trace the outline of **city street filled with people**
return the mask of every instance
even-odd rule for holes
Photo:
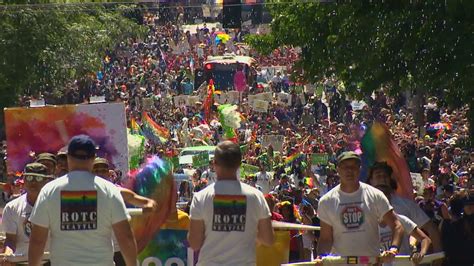
[[[128,166],[118,165],[111,153],[100,153],[106,140],[86,131],[77,136],[69,135],[58,149],[30,150],[20,169],[12,169],[11,151],[18,152],[21,145],[5,136],[1,146],[2,228],[5,238],[1,265],[15,265],[6,259],[15,254],[25,256],[31,265],[41,265],[43,252],[48,252],[51,265],[112,265],[112,258],[116,265],[162,265],[143,258],[153,257],[137,228],[150,228],[150,233],[159,230],[179,228],[187,232],[186,246],[195,255],[188,265],[276,265],[260,260],[259,246],[270,248],[281,241],[281,233],[286,234],[287,249],[267,251],[277,257],[284,253],[282,263],[311,262],[324,266],[324,257],[334,255],[357,257],[361,260],[350,264],[368,264],[361,259],[365,256],[377,257],[379,265],[409,265],[395,260],[398,255],[408,255],[413,263],[427,265],[474,265],[474,155],[469,128],[469,106],[450,107],[442,95],[433,94],[419,100],[407,89],[395,94],[383,87],[357,98],[349,92],[349,86],[334,76],[323,77],[318,82],[307,80],[298,62],[301,58],[301,47],[282,46],[265,56],[245,42],[247,36],[267,31],[265,25],[246,24],[237,29],[224,28],[218,19],[197,19],[203,15],[176,7],[165,20],[158,11],[143,12],[143,22],[147,31],[143,38],[128,38],[114,48],[104,52],[99,69],[88,77],[87,83],[70,82],[64,96],[59,97],[45,90],[36,95],[22,94],[15,107],[32,110],[32,102],[42,101],[44,106],[123,104],[125,119],[121,125],[128,139]],[[169,202],[160,201],[164,196],[146,192],[146,185],[169,187]],[[126,211],[131,208],[142,208],[147,224],[138,226]],[[81,241],[97,249],[88,255],[91,260],[82,260]],[[423,258],[444,251],[442,259],[426,262]],[[143,176],[155,177],[158,182],[140,183]],[[163,265],[186,265],[181,263],[165,264],[165,257],[159,257]],[[167,174],[173,177],[172,182],[164,186]],[[277,228],[274,222],[281,222],[288,227]],[[52,119],[51,128],[62,128]]]

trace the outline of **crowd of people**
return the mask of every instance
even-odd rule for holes
[[[347,176],[340,167],[348,151],[356,151],[349,159],[359,160],[360,140],[375,120],[388,126],[402,153],[411,173],[421,175],[421,183],[415,183],[412,202],[394,195],[397,181],[392,179],[392,168],[380,161],[362,179],[382,191],[390,202],[380,202],[380,209],[373,221],[383,220],[382,228],[389,227],[395,232],[397,223],[383,215],[392,207],[404,226],[406,232],[418,240],[413,243],[397,243],[397,252],[408,252],[420,258],[430,252],[445,251],[450,265],[471,265],[474,260],[468,248],[474,245],[473,201],[474,193],[474,152],[469,145],[468,107],[453,109],[447,107],[440,96],[427,98],[423,110],[425,119],[422,123],[415,117],[416,107],[408,93],[390,96],[381,90],[365,97],[363,107],[356,106],[339,81],[329,78],[318,84],[305,84],[292,68],[298,57],[298,49],[290,47],[283,47],[266,56],[260,55],[242,43],[244,36],[252,29],[228,30],[200,25],[193,33],[183,30],[183,21],[164,22],[149,13],[144,19],[149,31],[144,39],[130,39],[123,42],[114,50],[104,55],[102,68],[87,85],[72,84],[64,98],[56,99],[44,92],[42,96],[47,103],[56,104],[84,103],[92,96],[103,96],[107,102],[125,102],[129,126],[133,118],[141,124],[144,108],[153,120],[170,131],[169,139],[163,143],[147,142],[146,155],[176,156],[181,148],[205,145],[214,146],[226,139],[217,111],[218,103],[212,106],[210,114],[205,114],[204,98],[208,87],[195,84],[196,76],[208,56],[229,54],[253,56],[259,64],[256,81],[247,85],[237,105],[243,121],[235,133],[243,153],[241,162],[259,169],[239,176],[242,181],[264,193],[273,220],[301,224],[321,226],[321,232],[291,230],[289,262],[307,261],[331,250],[325,249],[318,253],[316,247],[330,242],[336,249],[347,250],[340,241],[346,238],[328,240],[328,225],[335,230],[336,217],[321,213],[321,208],[331,208],[327,200],[336,193]],[[189,202],[182,210],[192,213],[192,196],[217,181],[216,172],[212,163],[207,166],[180,165],[174,171],[190,175],[188,180],[179,185],[179,199]],[[31,171],[46,166],[48,176],[61,176],[67,172],[66,154],[58,151],[58,154],[43,154],[31,159],[41,165],[29,165],[24,171]],[[30,190],[35,181],[3,170],[5,178],[3,197],[5,201],[12,201]],[[249,96],[258,92],[287,93],[292,96],[288,105],[277,101],[274,95],[266,113],[256,112],[249,103]],[[203,98],[193,106],[177,106],[172,97],[179,95],[195,95]],[[98,165],[107,165],[102,174],[98,169],[97,175],[104,176],[117,183],[121,181],[108,162],[99,160]],[[280,147],[262,144],[265,135],[284,136]],[[215,41],[219,32],[224,32],[231,37],[226,43]],[[285,70],[270,76],[266,67],[278,66]],[[139,205],[156,209],[153,202],[139,198]],[[312,154],[323,154],[325,159],[317,162],[312,161]],[[385,251],[391,251],[391,237],[385,246]],[[144,101],[152,98],[152,107],[146,107]],[[2,149],[15,144],[3,142]],[[381,246],[372,247],[377,254]],[[405,224],[412,226],[408,232]]]

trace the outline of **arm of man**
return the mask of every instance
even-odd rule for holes
[[[133,191],[125,188],[120,188],[120,193],[125,202],[132,205],[143,208],[147,211],[153,211],[157,209],[157,204],[154,200],[141,196],[137,194]]]
[[[425,231],[431,240],[431,242],[433,246],[433,252],[441,252],[442,250],[441,238],[440,233],[438,229],[435,224],[431,221],[427,221],[421,228],[424,232]]]
[[[415,252],[412,256],[412,260],[416,265],[420,263],[423,258],[427,253],[430,245],[431,245],[431,240],[422,230],[417,227],[412,231],[411,236],[415,237],[415,239],[421,243],[421,247],[419,252]]]
[[[33,223],[32,226],[32,231],[30,237],[29,243],[28,262],[28,266],[40,266],[42,259],[45,247],[48,237],[49,229]]]
[[[205,225],[204,220],[199,220],[193,219],[191,218],[190,226],[187,238],[188,238],[188,241],[191,248],[196,251],[200,249],[202,246],[204,242],[205,238]]]
[[[404,230],[402,225],[395,214],[393,210],[391,210],[385,214],[382,221],[390,227],[392,231],[392,246],[396,246],[399,247],[403,236]]]
[[[392,208],[392,210],[388,211],[383,217],[381,221],[390,227],[392,231],[392,246],[396,246],[397,247],[396,251],[391,249],[382,253],[381,258],[384,263],[391,263],[396,255],[398,254],[400,245],[404,231],[402,224],[400,223]]]
[[[320,235],[317,248],[318,254],[325,254],[330,253],[331,250],[333,245],[333,230],[332,226],[321,220],[320,223]]]
[[[259,243],[265,246],[269,246],[273,245],[274,241],[274,233],[271,220],[271,216],[267,218],[261,219],[258,222],[258,228],[257,239],[258,243]]]
[[[120,247],[120,250],[123,256],[127,266],[137,265],[137,245],[132,231],[128,220],[123,220],[112,225],[113,231]]]

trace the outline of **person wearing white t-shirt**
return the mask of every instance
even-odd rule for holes
[[[274,237],[271,221],[271,213],[262,193],[256,189],[239,181],[236,175],[241,163],[242,154],[238,145],[230,141],[225,141],[218,144],[215,151],[214,166],[217,176],[217,181],[194,195],[191,205],[190,214],[191,221],[188,236],[188,240],[192,249],[199,252],[198,266],[236,265],[256,265],[255,242],[268,246],[273,245]]]
[[[48,174],[48,169],[44,164],[37,163],[26,164],[23,176],[24,181],[25,179],[25,187],[26,193],[6,204],[3,210],[2,223],[6,234],[4,255],[22,255],[26,256],[28,252],[29,239],[31,234],[31,224],[28,220],[31,214],[34,205],[37,199],[41,189],[46,183],[54,178]]]
[[[318,214],[320,221],[320,236],[318,244],[318,257],[316,261],[317,264],[322,264],[321,257],[333,251],[337,254],[343,256],[362,256],[381,257],[383,262],[390,263],[398,252],[403,233],[403,228],[384,194],[377,189],[359,181],[361,161],[358,155],[353,152],[344,152],[337,158],[337,170],[340,177],[340,184],[328,192],[320,199],[318,207]],[[392,229],[392,242],[389,250],[380,254],[379,245],[379,232],[378,227],[380,220]]]
[[[272,179],[270,173],[267,172],[263,163],[261,163],[259,167],[260,167],[260,171],[256,173],[256,185],[260,186],[262,189],[263,194],[268,194],[271,190],[272,185],[271,184]]]
[[[431,240],[433,247],[433,252],[438,252],[442,251],[441,238],[440,233],[436,226],[418,205],[414,200],[400,197],[395,194],[395,192],[398,186],[396,181],[392,175],[393,169],[385,162],[376,162],[370,169],[367,181],[369,184],[375,187],[383,187],[389,189],[386,194],[396,213],[406,216],[428,235]]]
[[[50,261],[52,265],[68,265],[113,266],[112,232],[116,235],[123,256],[127,265],[137,265],[137,246],[128,219],[124,202],[117,187],[113,184],[91,173],[95,156],[96,145],[90,137],[85,135],[78,135],[71,139],[68,146],[68,164],[70,173],[46,184],[41,191],[32,212],[30,219],[32,226],[28,255],[29,265],[36,266],[40,265],[47,237],[51,231]]]

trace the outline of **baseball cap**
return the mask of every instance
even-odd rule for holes
[[[93,165],[95,166],[96,165],[107,165],[105,166],[109,167],[109,163],[107,159],[99,157],[97,157],[94,161]]]
[[[361,162],[360,156],[355,153],[356,152],[351,151],[347,151],[345,152],[344,152],[337,157],[337,162],[339,165],[342,161],[350,159],[355,159]]]
[[[31,163],[26,165],[24,171],[23,175],[26,176],[34,176],[49,177],[48,172],[48,170],[46,166],[40,163],[38,163],[34,162],[36,163]]]
[[[91,159],[95,157],[96,147],[96,145],[94,141],[89,136],[85,135],[78,135],[76,136],[72,137],[68,145],[68,155],[69,155],[77,159],[84,160]]]
[[[42,153],[38,155],[35,161],[35,162],[44,161],[42,160],[49,161],[50,161],[54,163],[55,164],[57,163],[56,158],[57,157],[53,154],[49,153]]]

